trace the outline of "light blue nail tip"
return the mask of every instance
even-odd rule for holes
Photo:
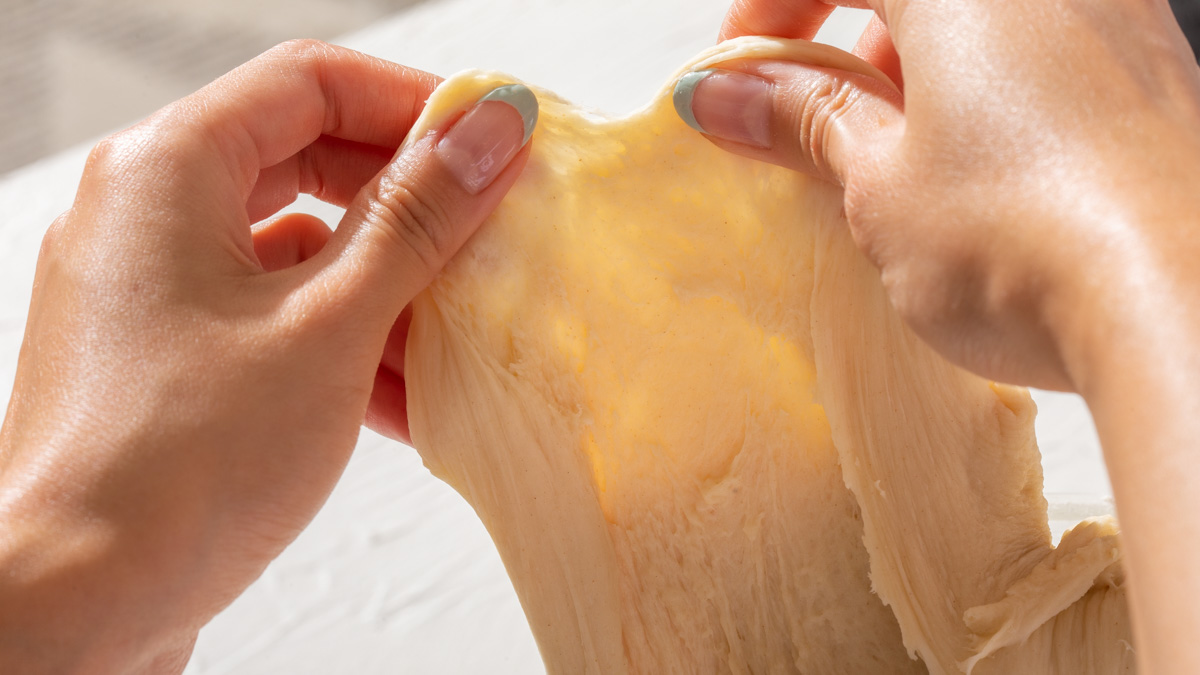
[[[714,71],[710,69],[687,72],[677,80],[673,92],[673,103],[677,113],[688,126],[702,133],[706,132],[698,123],[693,113],[692,105],[695,89],[698,83]]]
[[[510,105],[521,115],[524,125],[524,135],[522,144],[527,142],[535,129],[538,118],[539,106],[535,95],[527,86],[520,84],[512,84],[497,87],[479,99],[479,103],[487,101],[498,101]]]

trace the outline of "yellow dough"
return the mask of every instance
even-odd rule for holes
[[[413,440],[430,470],[458,490],[478,512],[501,553],[550,673],[1132,673],[1134,663],[1114,522],[1088,520],[1052,547],[1033,428],[1034,406],[1026,391],[989,383],[943,361],[903,326],[887,302],[876,271],[858,254],[844,226],[840,190],[789,171],[723,153],[677,119],[667,85],[648,107],[614,119],[582,110],[538,89],[540,117],[528,166],[502,205],[415,304],[405,366]],[[846,53],[805,42],[745,37],[707,50],[683,70],[701,69],[738,58],[781,58],[878,74]],[[473,71],[451,77],[433,94],[412,139],[513,77]]]

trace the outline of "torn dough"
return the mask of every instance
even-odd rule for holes
[[[1125,673],[1134,669],[1115,527],[1110,521],[1086,522],[1052,547],[1033,428],[1034,406],[1026,391],[987,382],[947,363],[911,334],[888,304],[876,272],[853,247],[841,215],[840,190],[789,171],[723,153],[683,124],[672,109],[669,83],[648,107],[622,118],[600,117],[535,88],[541,108],[529,163],[504,202],[415,305],[405,364],[412,436],[427,466],[473,504],[501,553],[550,673]],[[883,76],[846,53],[806,42],[743,37],[708,50],[683,69],[694,70],[741,58],[789,59]],[[512,77],[472,70],[452,77],[436,90],[410,138],[416,138]]]

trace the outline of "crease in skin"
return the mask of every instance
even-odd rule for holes
[[[672,110],[671,80],[645,108],[620,118],[582,110],[534,86],[541,110],[527,166],[503,203],[414,304],[405,367],[412,437],[427,466],[473,505],[501,553],[550,673],[1016,673],[1132,672],[1131,641],[1113,524],[1085,522],[1055,550],[1050,539],[1028,392],[987,382],[947,363],[914,336],[889,306],[877,273],[855,248],[845,227],[839,189],[795,173],[722,152],[685,125]],[[742,58],[780,58],[883,76],[842,51],[801,41],[743,37],[707,50],[676,74]],[[434,92],[410,140],[514,77],[470,70],[450,78]]]

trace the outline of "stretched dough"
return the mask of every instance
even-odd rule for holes
[[[723,153],[683,124],[672,109],[669,83],[646,108],[619,119],[585,111],[536,88],[541,110],[530,161],[508,197],[415,305],[405,364],[413,440],[429,469],[468,499],[490,531],[511,576],[550,673],[1132,673],[1131,641],[1113,522],[1086,522],[1052,547],[1033,428],[1034,406],[1026,391],[984,381],[943,361],[898,321],[875,273],[856,250],[845,229],[839,189],[786,170]],[[800,41],[745,37],[707,50],[680,72],[741,58],[790,59],[880,76],[871,66],[831,48]],[[513,77],[471,70],[448,79],[431,97],[412,139]]]

